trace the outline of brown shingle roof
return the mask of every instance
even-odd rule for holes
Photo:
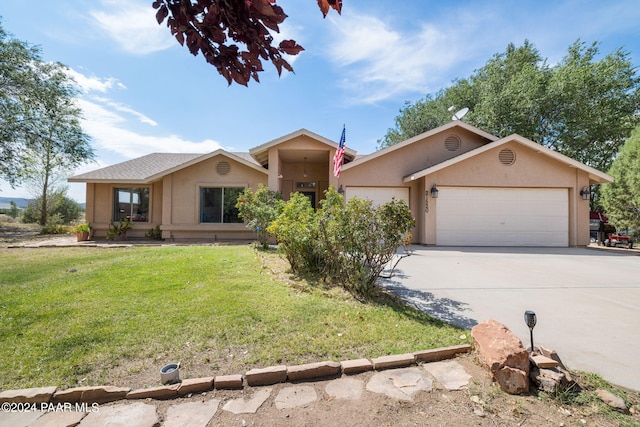
[[[203,160],[210,156],[220,154],[237,159],[257,168],[262,169],[256,160],[251,157],[249,153],[243,152],[226,152],[223,150],[217,150],[209,154],[175,153],[154,153],[86,173],[74,176],[68,179],[69,182],[118,182],[147,183],[157,179],[165,174],[180,168],[188,166],[192,162],[198,162],[200,157]]]
[[[201,156],[203,154],[176,153],[153,153],[147,155],[93,171],[75,176],[69,179],[71,181],[134,181],[145,181],[151,177],[190,161]]]

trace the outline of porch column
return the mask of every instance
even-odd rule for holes
[[[268,189],[275,191],[281,191],[280,186],[280,180],[279,178],[281,167],[278,150],[275,148],[270,148],[268,154],[268,163],[269,167],[268,172]]]
[[[172,224],[172,208],[171,210],[172,202],[172,175],[168,175],[163,178],[163,182],[162,191],[163,195],[162,204],[162,211],[161,230],[164,226]],[[162,239],[170,239],[172,235],[171,231],[167,230],[162,230]]]

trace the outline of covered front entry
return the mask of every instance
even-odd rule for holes
[[[568,247],[569,231],[568,189],[530,188],[480,188],[440,187],[436,213],[436,244],[443,246],[549,246]]]

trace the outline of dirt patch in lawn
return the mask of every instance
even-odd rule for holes
[[[46,238],[50,238],[51,236],[40,235],[40,226],[32,224],[12,223],[0,222],[0,245],[7,244],[30,241],[37,241]]]

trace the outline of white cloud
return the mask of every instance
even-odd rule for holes
[[[93,76],[90,77],[83,74],[70,68],[69,67],[66,71],[69,76],[72,77],[79,87],[82,92],[87,93],[91,91],[95,91],[105,93],[114,87],[125,89],[126,87],[115,78],[100,78]]]
[[[129,0],[101,0],[102,10],[92,10],[88,13],[94,20],[96,25],[105,33],[119,44],[124,51],[135,54],[146,54],[167,49],[176,45],[165,24],[159,25],[155,16],[156,10],[152,8],[150,2],[133,2]]]
[[[157,122],[156,122],[145,115],[123,104],[114,101],[108,98],[100,97],[94,97],[93,100],[98,102],[104,105],[112,108],[117,111],[133,115],[142,123],[147,124],[151,126],[157,126]]]
[[[137,129],[136,123],[157,127],[158,123],[144,114],[127,105],[117,101],[107,96],[95,95],[94,92],[106,95],[115,88],[127,89],[117,79],[111,78],[106,79],[94,76],[89,77],[80,72],[70,69],[69,73],[81,87],[82,92],[76,103],[83,111],[82,128],[92,139],[92,145],[100,158],[109,157],[120,161],[123,157],[127,159],[136,157],[153,152],[174,152],[207,153],[222,147],[219,143],[209,139],[197,142],[186,140],[176,135],[160,136],[141,133]],[[96,168],[95,164],[91,164],[85,167],[91,170]]]
[[[115,111],[109,109],[112,103],[99,104],[91,100],[81,99],[80,104],[85,116],[82,124],[84,131],[92,137],[92,143],[97,150],[104,151],[110,151],[128,159],[137,157],[153,152],[168,152],[201,153],[210,152],[222,147],[219,143],[209,139],[198,142],[186,140],[176,135],[161,136],[147,135],[139,133],[127,128],[127,117],[117,113],[130,113],[129,109],[115,109]],[[139,114],[134,112],[135,117]]]
[[[433,83],[440,81],[444,72],[455,63],[459,56],[455,34],[432,24],[424,24],[413,32],[404,32],[394,29],[377,17],[362,15],[351,15],[331,20],[340,33],[336,38],[336,44],[330,48],[331,61],[346,71],[342,84],[358,98],[357,102],[372,103],[404,93],[418,91],[425,93]]]

